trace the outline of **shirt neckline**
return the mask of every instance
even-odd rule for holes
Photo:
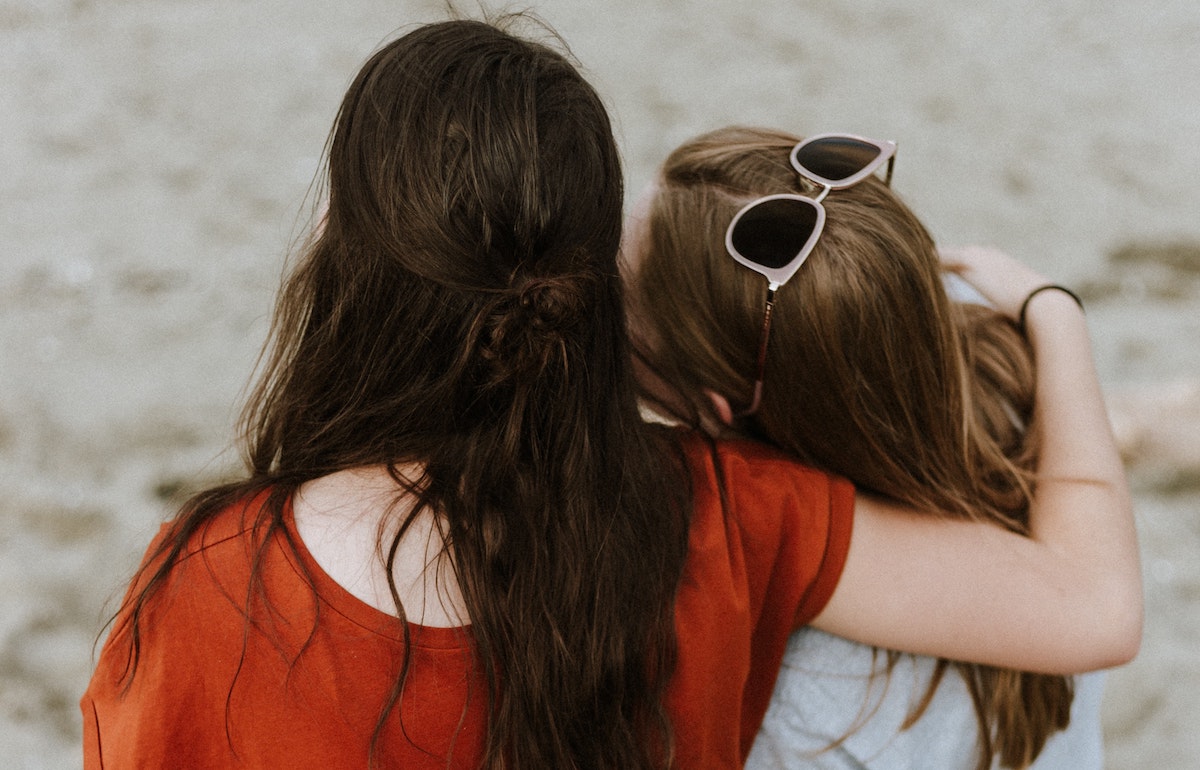
[[[283,520],[292,548],[285,548],[289,562],[300,578],[310,581],[320,601],[333,611],[355,624],[371,632],[396,641],[403,641],[403,631],[396,616],[386,613],[356,597],[335,580],[321,567],[300,536],[295,522],[291,495],[284,505]],[[411,644],[415,647],[438,649],[459,649],[470,645],[470,625],[445,627],[424,625],[406,620]],[[293,562],[293,553],[299,564]]]

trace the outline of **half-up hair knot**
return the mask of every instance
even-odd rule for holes
[[[564,368],[568,365],[572,334],[586,315],[586,309],[594,300],[593,280],[587,273],[531,277],[518,280],[509,288],[497,294],[494,300],[485,307],[478,339],[480,353],[489,366],[488,384],[535,378],[543,374],[553,363]]]

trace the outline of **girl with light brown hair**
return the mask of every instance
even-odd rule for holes
[[[1047,510],[1100,496],[1127,507],[1122,473],[1098,396],[1077,301],[1021,265],[981,248],[940,256],[929,233],[888,186],[896,145],[841,134],[802,139],[777,131],[728,127],[688,141],[670,155],[627,225],[626,256],[633,325],[649,401],[670,418],[723,436],[741,435],[774,445],[809,464],[852,481],[860,495],[926,512],[930,526],[954,520],[986,522],[1031,544],[1060,529],[1046,524]],[[1010,654],[984,653],[974,637],[993,633],[992,599],[959,590],[986,572],[1015,563],[1009,543],[998,542],[992,555],[944,553],[942,563],[909,564],[926,575],[900,574],[883,562],[864,565],[878,582],[905,581],[925,594],[868,601],[842,613],[839,602],[855,569],[854,548],[837,592],[822,615],[792,638],[783,665],[782,680],[749,767],[891,768],[898,767],[1026,768],[1070,718],[1073,682],[1010,633],[1045,618],[1034,603],[1021,625],[1001,622],[994,641]],[[1098,756],[1098,717],[1077,719],[1071,740],[1060,740],[1075,767],[1088,766],[1082,746]],[[1055,436],[1056,397],[1088,404],[1087,429]],[[982,304],[951,302],[942,283],[948,266],[958,269],[983,292]],[[1061,366],[1053,345],[1073,344],[1083,365],[1065,383],[1055,380]],[[954,605],[960,621],[943,616],[944,632],[927,635],[929,604]],[[926,658],[877,653],[870,645],[925,652]],[[1042,568],[1036,559],[1026,565],[1034,581]],[[1019,590],[1002,579],[997,592]],[[844,642],[819,628],[865,643]],[[1096,682],[1086,681],[1094,705]]]

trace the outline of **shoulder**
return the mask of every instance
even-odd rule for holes
[[[775,504],[794,508],[805,503],[827,513],[830,505],[840,509],[853,506],[854,488],[848,480],[809,466],[781,450],[761,442],[736,438],[711,439],[695,431],[680,432],[680,443],[691,470],[698,497],[711,487],[718,487],[731,504],[744,503],[758,509]]]
[[[838,582],[849,550],[855,511],[855,489],[849,481],[806,465],[782,451],[755,441],[736,439],[713,440],[694,434],[680,438],[692,469],[694,499],[692,525],[692,546],[718,540],[743,555],[746,568],[771,573],[775,565],[786,564],[794,588],[801,590],[795,624],[803,625],[823,609]]]
[[[256,523],[266,501],[265,494],[220,507],[201,520],[189,522],[185,515],[164,523],[150,543],[140,567],[113,622],[88,689],[88,698],[108,706],[121,701],[135,672],[140,697],[156,699],[172,687],[182,687],[184,682],[204,677],[214,661],[236,660],[236,650],[232,645],[241,639],[246,616],[244,610],[259,537]]]
[[[114,625],[113,637],[120,637],[131,619],[130,613],[135,607],[144,631],[154,635],[168,624],[194,622],[197,607],[211,609],[245,599],[251,576],[259,556],[269,550],[271,514],[268,509],[269,490],[219,506],[203,516],[182,514],[163,524],[149,544]]]
[[[155,688],[180,677],[207,675],[207,668],[215,661],[236,660],[252,618],[269,633],[276,617],[301,622],[312,613],[310,600],[306,603],[294,561],[288,557],[282,525],[273,532],[269,526],[268,493],[243,498],[217,508],[196,522],[181,516],[164,524],[151,543],[115,617],[98,662],[92,685],[121,689],[136,668],[139,683],[151,682]]]
[[[255,556],[273,535],[284,531],[283,515],[287,504],[286,499],[280,499],[277,511],[273,511],[271,504],[273,490],[268,489],[216,508],[202,517],[180,516],[164,524],[147,551],[144,564],[156,568],[166,562],[171,562],[171,573],[178,573],[180,579],[190,578],[199,567],[211,577],[232,579],[239,575],[248,574]],[[171,552],[177,549],[173,559]]]
[[[276,684],[286,681],[304,646],[316,638],[316,600],[287,544],[287,495],[283,493],[271,504],[271,490],[213,507],[209,513],[190,521],[186,514],[165,524],[150,545],[143,565],[115,619],[82,700],[87,751],[93,762],[103,750],[104,762],[143,766],[230,766],[230,704],[265,715],[285,701]],[[244,719],[238,729],[252,751],[260,746]]]

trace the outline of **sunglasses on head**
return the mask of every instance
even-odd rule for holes
[[[790,162],[799,175],[822,186],[821,191],[814,197],[791,194],[768,195],[753,201],[737,212],[726,231],[726,249],[734,260],[768,279],[768,290],[757,362],[757,373],[751,404],[739,417],[751,415],[757,411],[761,401],[765,363],[775,292],[795,274],[814,248],[823,229],[826,215],[821,202],[832,190],[851,187],[871,175],[886,161],[885,184],[890,185],[896,149],[895,142],[874,140],[847,134],[822,134],[802,140],[790,151]]]

